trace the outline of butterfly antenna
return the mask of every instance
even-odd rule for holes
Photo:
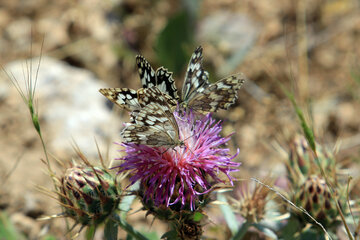
[[[195,154],[190,148],[191,147],[187,147],[189,151],[190,151],[193,155],[198,161],[198,158]]]
[[[167,148],[166,150],[161,153],[161,155],[162,155],[167,152],[170,148]],[[174,148],[172,149],[175,151],[176,151]]]

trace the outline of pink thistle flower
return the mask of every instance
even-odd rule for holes
[[[184,146],[178,146],[173,148],[159,147],[150,147],[146,145],[139,145],[131,143],[122,143],[121,145],[125,147],[126,156],[116,159],[125,161],[120,165],[113,168],[120,168],[119,172],[130,171],[132,176],[130,177],[131,185],[140,180],[143,199],[146,202],[150,200],[157,206],[164,206],[168,207],[175,204],[183,208],[187,206],[193,211],[198,202],[202,200],[202,195],[211,192],[213,183],[225,182],[218,177],[219,172],[224,173],[228,178],[231,184],[233,179],[230,175],[230,172],[237,171],[241,163],[231,162],[238,155],[239,151],[232,157],[229,153],[229,149],[219,147],[230,141],[230,136],[222,137],[219,134],[222,129],[221,122],[217,122],[208,114],[197,120],[192,112],[181,114],[175,111],[174,115],[178,124],[180,140],[184,140]]]

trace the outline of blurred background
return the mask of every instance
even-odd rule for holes
[[[109,162],[118,154],[114,142],[120,142],[119,132],[123,122],[128,120],[127,112],[113,111],[110,103],[98,92],[98,88],[117,87],[140,88],[140,83],[135,63],[135,56],[140,53],[155,67],[164,66],[173,72],[177,87],[181,89],[187,64],[194,49],[199,45],[203,46],[204,67],[210,74],[210,80],[214,81],[238,72],[243,72],[249,79],[240,91],[238,100],[229,111],[221,111],[215,114],[216,118],[223,120],[223,135],[235,132],[229,147],[234,154],[240,148],[240,153],[236,161],[242,162],[241,170],[233,175],[240,179],[269,176],[284,177],[285,168],[282,162],[288,151],[286,144],[294,134],[302,130],[289,100],[276,83],[280,82],[294,93],[299,104],[306,113],[317,140],[331,149],[337,146],[337,157],[356,173],[359,161],[360,127],[360,23],[359,0],[316,0],[312,1],[264,0],[251,1],[227,0],[212,1],[172,0],[168,1],[118,0],[55,1],[37,0],[0,0],[0,64],[21,83],[28,76],[36,77],[39,61],[22,61],[41,56],[36,93],[42,131],[49,150],[56,158],[69,160],[74,154],[71,145],[72,137],[90,159],[97,159],[97,153],[94,137],[98,140],[102,152]],[[35,221],[37,217],[61,212],[55,201],[37,191],[34,186],[39,185],[52,189],[51,182],[40,159],[44,158],[40,142],[33,128],[26,106],[4,73],[0,79],[0,176],[2,181],[0,195],[0,208],[11,220],[22,234],[33,239],[44,233],[60,238],[65,229],[63,220]],[[228,231],[216,206],[209,210],[210,223],[206,225],[205,235],[211,239],[227,239]],[[128,220],[138,228],[150,232],[158,232],[158,237],[166,230],[158,219],[151,227],[152,217],[145,219],[143,211],[130,216]]]

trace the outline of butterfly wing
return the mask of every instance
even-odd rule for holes
[[[132,143],[150,146],[151,147],[171,147],[175,144],[170,141],[169,136],[165,135],[162,131],[157,131],[157,130],[150,126],[142,126],[136,125],[134,124],[129,126],[122,131],[121,135],[126,143]]]
[[[182,89],[182,95],[181,99],[185,104],[199,92],[201,92],[209,85],[208,78],[208,72],[203,69],[202,66],[202,47],[200,46],[195,49],[195,50],[189,62],[186,74],[184,83]]]
[[[98,91],[102,94],[112,102],[119,106],[120,108],[125,109],[130,112],[134,112],[136,114],[143,106],[139,103],[138,98],[138,92],[139,90],[143,92],[142,88],[138,90],[138,91],[131,89],[127,88],[103,88]],[[177,101],[168,95],[166,94],[161,93],[162,98],[163,98],[167,101],[171,108],[172,107],[177,105]]]
[[[128,111],[136,111],[140,109],[141,107],[138,101],[137,95],[137,91],[132,89],[126,88],[103,88],[98,91],[102,94],[112,102],[119,106],[120,107],[127,110]]]
[[[141,80],[142,87],[145,88],[149,88],[153,86],[156,86],[156,73],[153,69],[149,63],[143,56],[139,55],[137,55],[136,58],[136,63],[138,68],[138,72]]]
[[[215,112],[220,109],[228,109],[230,105],[236,102],[237,96],[237,92],[241,87],[245,81],[246,78],[244,74],[236,74],[220,80],[215,83],[211,84],[200,93],[199,93],[191,99],[188,104],[188,107],[200,113]]]
[[[172,77],[172,72],[168,72],[167,68],[161,67],[157,69],[156,74],[156,85],[159,90],[173,98],[175,102],[175,106],[179,98],[177,92],[177,88],[176,88],[174,79]]]
[[[136,58],[136,62],[138,69],[139,74],[143,88],[150,88],[154,86],[158,87],[159,90],[173,98],[174,99],[175,106],[176,104],[176,99],[178,99],[177,90],[174,80],[172,77],[172,73],[167,70],[166,68],[162,67],[158,68],[156,72],[153,69],[147,60],[142,56],[138,55]]]
[[[179,135],[179,128],[172,112],[171,108],[163,94],[157,87],[151,87],[153,88],[141,89],[138,90],[138,97],[140,105],[143,106],[135,118],[135,123],[130,125],[123,130],[121,134],[125,142],[138,144],[142,144],[155,147],[165,146],[166,147],[172,147],[180,144]]]

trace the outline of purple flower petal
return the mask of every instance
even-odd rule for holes
[[[233,156],[229,155],[229,149],[220,147],[230,141],[230,136],[222,137],[219,135],[222,129],[220,122],[217,122],[208,114],[197,120],[194,113],[190,111],[183,113],[174,112],[175,118],[178,124],[180,138],[186,145],[168,149],[164,147],[151,147],[144,145],[138,145],[130,143],[125,143],[121,144],[125,149],[126,156],[118,159],[123,161],[120,165],[113,167],[119,169],[118,173],[129,171],[132,176],[130,177],[131,185],[139,180],[144,188],[144,200],[152,200],[158,206],[163,205],[170,206],[180,202],[182,207],[188,204],[193,211],[201,195],[208,193],[211,189],[212,184],[220,182],[225,182],[218,177],[219,172],[224,173],[232,185],[233,178],[230,176],[230,172],[237,171],[241,163],[231,162],[239,153],[239,151]]]

